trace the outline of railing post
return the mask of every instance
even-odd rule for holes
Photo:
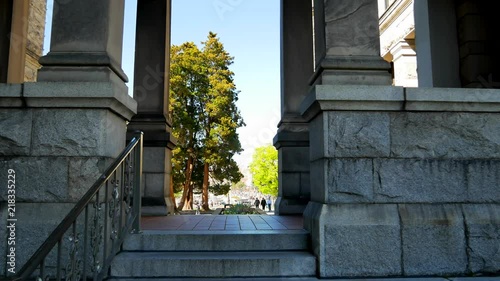
[[[133,225],[133,233],[140,233],[141,231],[140,222],[141,224],[141,196],[142,174],[142,170],[143,148],[143,132],[141,131],[134,132],[134,137],[138,139],[138,143],[135,148],[134,155],[134,177],[133,206],[133,210],[135,217]]]

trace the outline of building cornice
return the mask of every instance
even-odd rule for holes
[[[382,15],[379,21],[380,33],[383,33],[390,25],[394,23],[399,16],[407,9],[411,6],[412,6],[414,1],[412,0],[395,0]]]

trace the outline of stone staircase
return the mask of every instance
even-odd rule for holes
[[[124,241],[123,251],[116,256],[111,267],[109,280],[147,280],[151,279],[162,280],[269,280],[316,280],[316,258],[310,251],[310,240],[308,232],[304,230],[215,231],[157,231],[149,230],[142,233],[132,235]]]

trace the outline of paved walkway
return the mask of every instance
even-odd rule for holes
[[[174,215],[172,216],[160,216],[142,217],[141,224],[142,229],[147,230],[184,230],[195,231],[218,230],[238,231],[261,230],[298,230],[303,229],[303,220],[302,216],[285,216],[263,215]]]

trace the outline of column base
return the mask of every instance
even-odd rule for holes
[[[141,211],[141,215],[144,216],[162,216],[173,215],[175,214],[174,209],[174,205],[171,199],[166,197],[165,202],[167,204],[163,205],[147,206],[142,206]]]
[[[273,142],[278,151],[278,178],[279,184],[278,189],[278,197],[275,203],[275,214],[280,215],[302,215],[310,198],[310,188],[309,171],[310,167],[309,160],[309,135],[307,123],[289,123],[281,121],[278,133],[274,138]]]
[[[276,215],[302,215],[307,206],[309,200],[304,200],[292,198],[288,198],[278,197],[275,202],[274,206]]]
[[[384,60],[379,56],[326,56],[318,66],[316,71],[310,83],[316,85],[320,84],[327,85],[392,85],[392,77],[390,72],[391,68],[390,64]]]
[[[99,73],[102,75],[103,69],[107,69],[124,82],[128,82],[128,78],[118,62],[114,61],[106,52],[56,52],[51,51],[46,55],[40,58],[40,64],[44,66],[39,70],[39,74],[42,74],[42,81],[102,81],[102,76],[95,75]]]
[[[127,87],[124,83],[128,81],[126,76],[124,77],[114,71],[114,70],[107,66],[44,66],[37,72],[37,81],[40,82],[111,82],[119,87],[123,92],[127,93],[128,91]]]
[[[142,205],[143,215],[152,216],[174,214],[175,210],[175,205],[171,198],[170,190],[171,170],[171,149],[166,147],[150,147],[144,146],[143,167],[143,190]]]

